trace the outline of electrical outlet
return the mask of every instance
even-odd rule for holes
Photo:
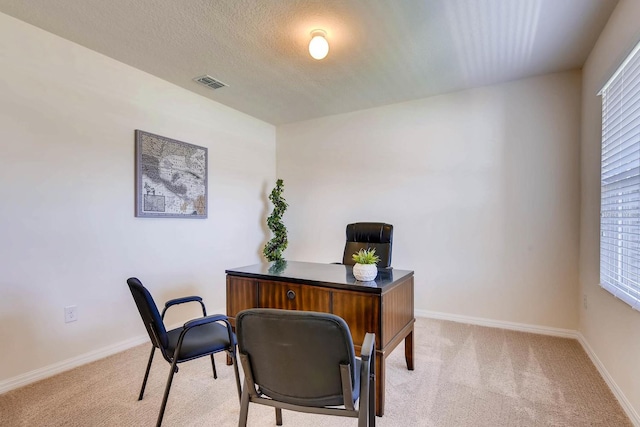
[[[77,305],[72,305],[74,306],[68,306],[64,308],[65,318],[65,323],[68,323],[73,322],[78,320]]]
[[[583,297],[583,304],[585,311],[587,308],[588,303],[587,305],[588,298],[587,300],[587,294],[584,294]]]

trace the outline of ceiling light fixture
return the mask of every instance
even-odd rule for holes
[[[326,32],[322,30],[318,29],[312,31],[311,34],[312,38],[309,44],[309,52],[312,57],[317,60],[321,60],[327,56],[329,49],[329,45],[326,39]]]

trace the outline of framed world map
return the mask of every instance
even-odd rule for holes
[[[135,130],[136,196],[136,205],[135,216],[141,217],[196,218],[207,218],[208,208],[207,174],[208,170],[207,160],[208,156],[208,148],[194,145],[139,130]]]

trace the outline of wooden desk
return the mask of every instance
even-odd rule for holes
[[[367,332],[375,332],[376,366],[376,415],[384,415],[385,359],[404,338],[405,344],[405,357],[408,369],[413,370],[414,293],[413,271],[379,269],[375,282],[357,282],[352,273],[352,267],[338,264],[322,264],[289,261],[278,270],[271,262],[226,270],[227,276],[227,316],[235,328],[235,315],[242,310],[252,308],[272,308],[326,312],[335,314],[343,318],[349,326],[357,352]]]

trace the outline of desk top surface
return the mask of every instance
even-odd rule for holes
[[[323,285],[336,288],[344,288],[366,292],[380,293],[392,287],[403,279],[413,276],[413,271],[392,269],[379,269],[378,274],[374,281],[368,282],[360,282],[353,277],[352,266],[337,264],[329,264],[288,261],[284,261],[279,265],[274,262],[269,262],[225,270],[228,275],[260,279],[282,281],[306,284],[310,283]]]

